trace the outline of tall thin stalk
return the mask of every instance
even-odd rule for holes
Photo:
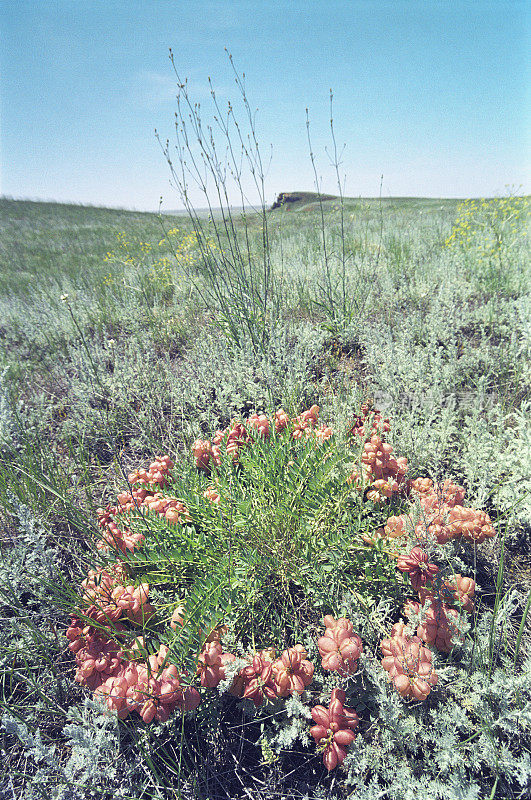
[[[255,118],[246,93],[244,74],[240,75],[234,66],[232,55],[228,55],[243,106],[245,124],[240,126],[230,101],[223,110],[209,79],[213,112],[212,123],[204,126],[200,106],[190,98],[187,83],[181,79],[171,50],[170,58],[177,80],[178,91],[175,124],[177,163],[173,162],[169,142],[160,143],[170,168],[173,183],[189,216],[199,249],[201,283],[189,269],[184,269],[205,303],[219,312],[227,334],[238,347],[244,332],[249,336],[254,350],[265,352],[268,346],[271,321],[279,309],[272,265],[267,213],[265,179],[266,171],[259,148]],[[204,198],[208,212],[207,223],[199,214],[190,196],[190,184],[194,185]],[[244,183],[245,175],[251,176],[251,182],[258,195],[258,208],[249,200]],[[238,193],[242,214],[235,215],[230,196],[230,181]],[[258,215],[260,222],[259,242],[251,227],[249,216]]]
[[[340,258],[341,272],[342,302],[342,311],[344,316],[346,315],[347,307],[346,263],[345,223],[344,216],[344,193],[339,170],[340,163],[340,156],[338,152],[335,134],[333,118],[333,93],[330,88],[330,127],[333,150],[333,154],[332,163],[335,169],[337,183],[340,201],[340,227],[341,249],[341,260]],[[343,151],[346,148],[344,144]]]
[[[317,172],[315,157],[313,151],[310,133],[309,111],[306,107],[306,125],[310,159],[314,175],[314,181],[318,197],[320,211],[321,233],[324,263],[325,284],[324,289],[330,315],[333,321],[335,321],[336,313],[336,306],[333,295],[334,295],[331,280],[330,259],[327,245],[326,230],[322,195],[320,189],[320,184]]]

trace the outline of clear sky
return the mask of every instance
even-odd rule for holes
[[[213,81],[220,104],[238,97],[225,47],[230,51],[239,70],[244,71],[250,104],[257,109],[257,133],[264,157],[273,152],[267,180],[268,201],[281,191],[314,189],[306,135],[305,108],[309,108],[313,144],[323,191],[335,192],[334,173],[325,150],[329,146],[329,89],[334,91],[334,119],[338,145],[346,144],[341,166],[347,196],[378,196],[382,174],[384,195],[465,197],[503,194],[507,185],[528,187],[529,145],[529,12],[520,0],[139,0],[0,0],[1,48],[1,193],[15,197],[58,200],[155,210],[162,194],[166,210],[180,207],[179,197],[169,184],[169,171],[153,133],[172,138],[177,82],[167,55],[171,46],[181,78],[188,78],[190,97],[202,104],[204,117],[208,118],[208,75]]]

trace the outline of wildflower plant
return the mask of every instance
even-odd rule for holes
[[[457,216],[450,233],[445,242],[446,247],[460,251],[470,264],[472,259],[478,265],[477,278],[482,288],[495,284],[509,292],[509,286],[500,271],[506,270],[513,256],[513,252],[526,237],[529,210],[529,198],[509,192],[505,197],[485,198],[476,200],[470,199],[463,201],[457,209]]]
[[[192,444],[187,459],[158,455],[147,468],[136,468],[127,475],[127,488],[98,513],[101,538],[96,546],[102,563],[83,580],[66,638],[77,665],[75,679],[122,720],[176,725],[179,715],[195,714],[196,724],[237,702],[259,731],[256,742],[269,761],[287,757],[283,749],[297,738],[305,749],[313,737],[324,773],[348,766],[350,746],[363,734],[364,711],[375,707],[375,693],[391,709],[393,692],[406,707],[424,702],[435,708],[446,688],[453,664],[460,664],[459,650],[469,653],[469,629],[463,619],[474,610],[475,580],[456,573],[452,550],[456,536],[475,542],[494,533],[482,511],[480,531],[466,513],[464,488],[448,480],[438,483],[429,478],[408,479],[408,465],[386,441],[391,422],[367,404],[342,433],[321,421],[318,405],[296,414],[280,410],[231,419],[226,427]],[[372,616],[383,594],[402,617],[389,631],[383,615]],[[352,616],[370,619],[368,642],[342,610],[348,597]],[[287,719],[287,698],[296,698],[297,721]],[[371,647],[371,640],[383,651],[381,663]],[[389,493],[381,492],[379,481],[390,487]]]
[[[344,477],[358,450],[345,436],[338,438],[328,426],[318,424],[316,405],[303,414],[291,417],[280,409],[271,420],[264,415],[251,414],[246,422],[234,420],[210,440],[198,440],[191,446],[191,460],[180,467],[180,479],[176,480],[174,464],[167,456],[154,461],[148,470],[137,470],[129,474],[131,491],[119,493],[117,504],[100,509],[99,516],[103,537],[98,549],[127,556],[126,564],[151,585],[153,571],[146,566],[156,562],[157,584],[172,583],[183,598],[191,582],[204,575],[205,565],[216,564],[222,585],[239,598],[237,625],[243,627],[252,619],[256,636],[271,609],[281,609],[277,637],[284,624],[284,615],[291,612],[296,626],[298,604],[307,592],[316,598],[312,601],[322,608],[331,583],[339,594],[342,577],[337,574],[339,561],[349,562],[353,581],[356,557],[365,576],[358,589],[370,593],[392,568],[385,552],[370,552],[360,537],[376,523],[371,516],[375,504],[363,502],[363,496],[353,491]],[[323,567],[315,574],[309,567],[314,562]]]

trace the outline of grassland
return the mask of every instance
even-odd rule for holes
[[[220,780],[213,769],[216,747],[238,749],[226,719],[215,718],[226,735],[201,762],[210,778],[201,784],[192,756],[169,755],[146,725],[139,735],[103,716],[71,681],[72,665],[63,645],[70,596],[66,587],[78,585],[92,561],[97,526],[94,511],[122,488],[126,472],[162,451],[184,459],[194,440],[207,438],[237,415],[283,407],[295,414],[317,402],[322,418],[342,427],[367,398],[392,419],[391,443],[417,476],[449,477],[466,488],[469,505],[487,510],[501,535],[474,552],[473,568],[495,626],[503,609],[498,680],[527,693],[522,660],[530,645],[524,610],[531,586],[530,539],[531,513],[530,349],[531,287],[524,198],[499,198],[483,202],[410,198],[323,200],[304,192],[298,201],[261,214],[235,215],[233,228],[202,214],[199,234],[187,217],[11,200],[0,200],[0,496],[3,526],[0,606],[4,773],[0,788],[6,797],[246,797],[357,797],[355,785],[333,784],[313,764],[302,769],[295,756],[293,782],[278,774],[278,762],[262,742],[262,762],[256,765],[256,783],[242,770]],[[515,754],[505,750],[495,773],[477,777],[485,797],[526,797],[531,771],[524,756],[530,732]],[[407,797],[408,776],[397,760],[365,787],[363,797]],[[423,784],[424,797],[475,797],[442,780],[443,766],[439,763],[440,790]],[[502,672],[513,656],[522,674]],[[377,794],[396,781],[395,793]],[[486,751],[477,756],[479,765],[488,762]]]

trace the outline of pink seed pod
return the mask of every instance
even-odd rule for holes
[[[144,538],[143,534],[139,533],[132,533],[126,526],[118,527],[114,520],[116,515],[122,513],[124,509],[122,506],[114,507],[109,506],[105,509],[98,509],[98,513],[99,525],[102,529],[102,534],[103,538],[96,544],[99,551],[106,553],[115,550],[124,554],[142,545]]]
[[[128,482],[133,486],[140,484],[141,485],[146,485],[149,481],[149,476],[148,472],[144,469],[138,469],[128,474]]]
[[[380,479],[374,480],[367,492],[367,499],[379,504],[384,503],[387,499],[391,498],[393,494],[398,492],[400,487],[397,481],[389,477],[387,480]]]
[[[282,409],[280,409],[275,412],[274,419],[275,429],[277,433],[279,433],[286,428],[289,423],[289,417],[287,413]]]
[[[393,478],[399,485],[403,480],[408,468],[407,461],[405,458],[396,458],[393,454],[393,450],[392,446],[382,441],[382,439],[379,435],[375,434],[365,443],[361,459],[364,470],[364,475],[366,483],[371,483],[375,480],[380,480],[387,481]]]
[[[178,626],[184,626],[184,621],[185,609],[183,605],[179,605],[172,613],[170,622],[170,626],[174,631],[177,630]]]
[[[434,484],[432,479],[425,477],[424,478],[420,477],[420,478],[409,480],[406,487],[409,495],[417,496],[421,498],[424,498],[432,494],[434,489]]]
[[[201,686],[208,688],[215,688],[225,677],[225,673],[222,658],[222,644],[218,641],[206,642],[199,656],[197,668],[197,674],[200,678]]]
[[[322,622],[326,629],[334,630],[340,628],[345,630],[349,635],[353,633],[353,625],[351,621],[346,618],[340,618],[336,619],[331,615],[325,615]]]
[[[94,629],[87,627],[76,615],[71,617],[70,625],[65,633],[65,635],[68,640],[68,647],[73,653],[77,653],[86,643],[86,638],[89,633],[94,633]]]
[[[278,688],[278,696],[284,697],[295,692],[302,693],[306,687],[310,684],[313,678],[314,666],[311,662],[307,660],[307,653],[305,649],[302,645],[298,645],[288,649],[283,652],[280,658],[273,663],[273,672],[275,682]]]
[[[360,637],[354,633],[352,624],[349,620],[342,618],[336,620],[330,615],[326,615],[323,621],[326,627],[324,636],[320,637],[317,642],[323,668],[328,671],[336,671],[342,676],[352,675],[356,672],[360,655],[362,651],[362,643]]]
[[[119,718],[123,719],[129,714],[129,710],[126,704],[126,696],[128,687],[128,683],[122,671],[115,676],[112,676],[106,679],[104,683],[97,687],[94,692],[94,698],[100,697],[104,698],[108,709],[117,712]]]
[[[408,555],[402,555],[397,558],[397,568],[403,572],[407,572],[410,578],[412,587],[417,591],[427,583],[432,581],[439,571],[439,567],[435,564],[429,563],[428,555],[419,547],[414,547]]]
[[[352,436],[357,436],[364,438],[368,435],[378,435],[382,436],[390,430],[390,422],[388,418],[382,418],[381,412],[367,403],[363,403],[360,410],[360,414],[355,416],[349,428],[348,433]]]
[[[183,524],[186,522],[190,521],[190,515],[184,503],[176,498],[167,498],[167,504],[165,508],[161,509],[160,515],[165,517],[171,524]]]
[[[311,408],[301,413],[297,420],[303,423],[308,423],[312,426],[316,426],[318,419],[320,410],[318,405],[313,404]]]
[[[189,686],[184,688],[182,698],[179,702],[179,706],[182,712],[189,712],[194,710],[201,704],[201,698],[198,691],[193,687]]]
[[[463,576],[459,574],[455,574],[450,578],[444,581],[440,589],[440,599],[447,603],[453,603],[462,608],[469,613],[474,612],[474,604],[473,600],[476,584],[472,578]],[[420,596],[421,602],[424,603],[425,599],[421,593]]]
[[[415,532],[417,539],[421,540],[429,537],[436,540],[438,544],[443,544],[454,539],[461,538],[479,544],[487,538],[491,538],[496,535],[489,516],[485,512],[457,505],[440,504],[436,495],[431,495],[421,502],[424,519],[417,525]]]
[[[384,531],[386,537],[393,538],[397,538],[408,535],[410,526],[410,521],[407,515],[400,515],[398,516],[392,516],[387,519]]]
[[[451,508],[457,505],[461,506],[464,500],[465,494],[465,489],[461,486],[453,483],[449,478],[435,485],[430,479],[418,479],[411,483],[411,490],[414,495],[418,495],[422,506],[425,512],[440,509],[444,506],[447,508]],[[428,487],[428,480],[431,484],[431,491]]]
[[[310,711],[315,725],[310,728],[310,733],[323,754],[323,762],[327,770],[331,771],[341,763],[347,755],[346,748],[353,742],[356,737],[355,731],[359,723],[358,717],[355,711],[343,705],[346,699],[345,692],[339,689],[333,689],[329,709],[319,704]]]
[[[209,464],[212,453],[212,447],[209,441],[205,440],[196,440],[192,446],[192,452],[196,462],[196,468],[209,474],[210,472],[210,464]]]
[[[323,424],[315,431],[315,435],[317,442],[322,443],[330,439],[333,435],[333,429],[328,426]]]
[[[219,505],[221,498],[219,492],[215,489],[213,486],[209,487],[203,492],[203,496],[210,501],[213,505]]]
[[[263,414],[259,415],[255,413],[248,418],[247,423],[250,427],[256,429],[260,435],[264,438],[268,438],[270,431],[270,423],[268,418]]]
[[[382,666],[389,674],[389,678],[401,696],[406,699],[425,700],[433,687],[438,682],[438,676],[433,672],[431,651],[422,645],[421,640],[416,636],[396,636],[382,640],[381,649],[384,656],[381,662]]]
[[[292,438],[299,440],[304,436],[311,435],[313,429],[317,424],[319,413],[319,407],[316,405],[312,405],[311,408],[303,412],[292,420],[293,423]]]
[[[237,462],[239,459],[239,454],[241,447],[249,441],[249,435],[244,425],[234,418],[227,429],[223,432],[224,436],[228,433],[225,445],[226,452],[231,458],[233,462]]]
[[[257,653],[252,658],[248,666],[245,667],[237,674],[232,693],[240,697],[252,700],[256,707],[261,706],[265,701],[275,699],[279,696],[279,689],[276,683],[272,662],[266,658],[263,653]]]
[[[422,592],[422,602],[430,601],[430,605],[417,629],[417,635],[427,644],[432,645],[442,652],[450,652],[455,644],[463,640],[463,636],[459,631],[459,612],[438,600],[431,594],[427,592]],[[420,608],[419,604],[410,602],[404,606],[404,613],[419,612]]]
[[[95,633],[86,635],[84,644],[75,654],[77,669],[75,675],[75,681],[92,689],[93,691],[110,677],[117,675],[123,665],[122,652],[119,646],[115,642]]]

